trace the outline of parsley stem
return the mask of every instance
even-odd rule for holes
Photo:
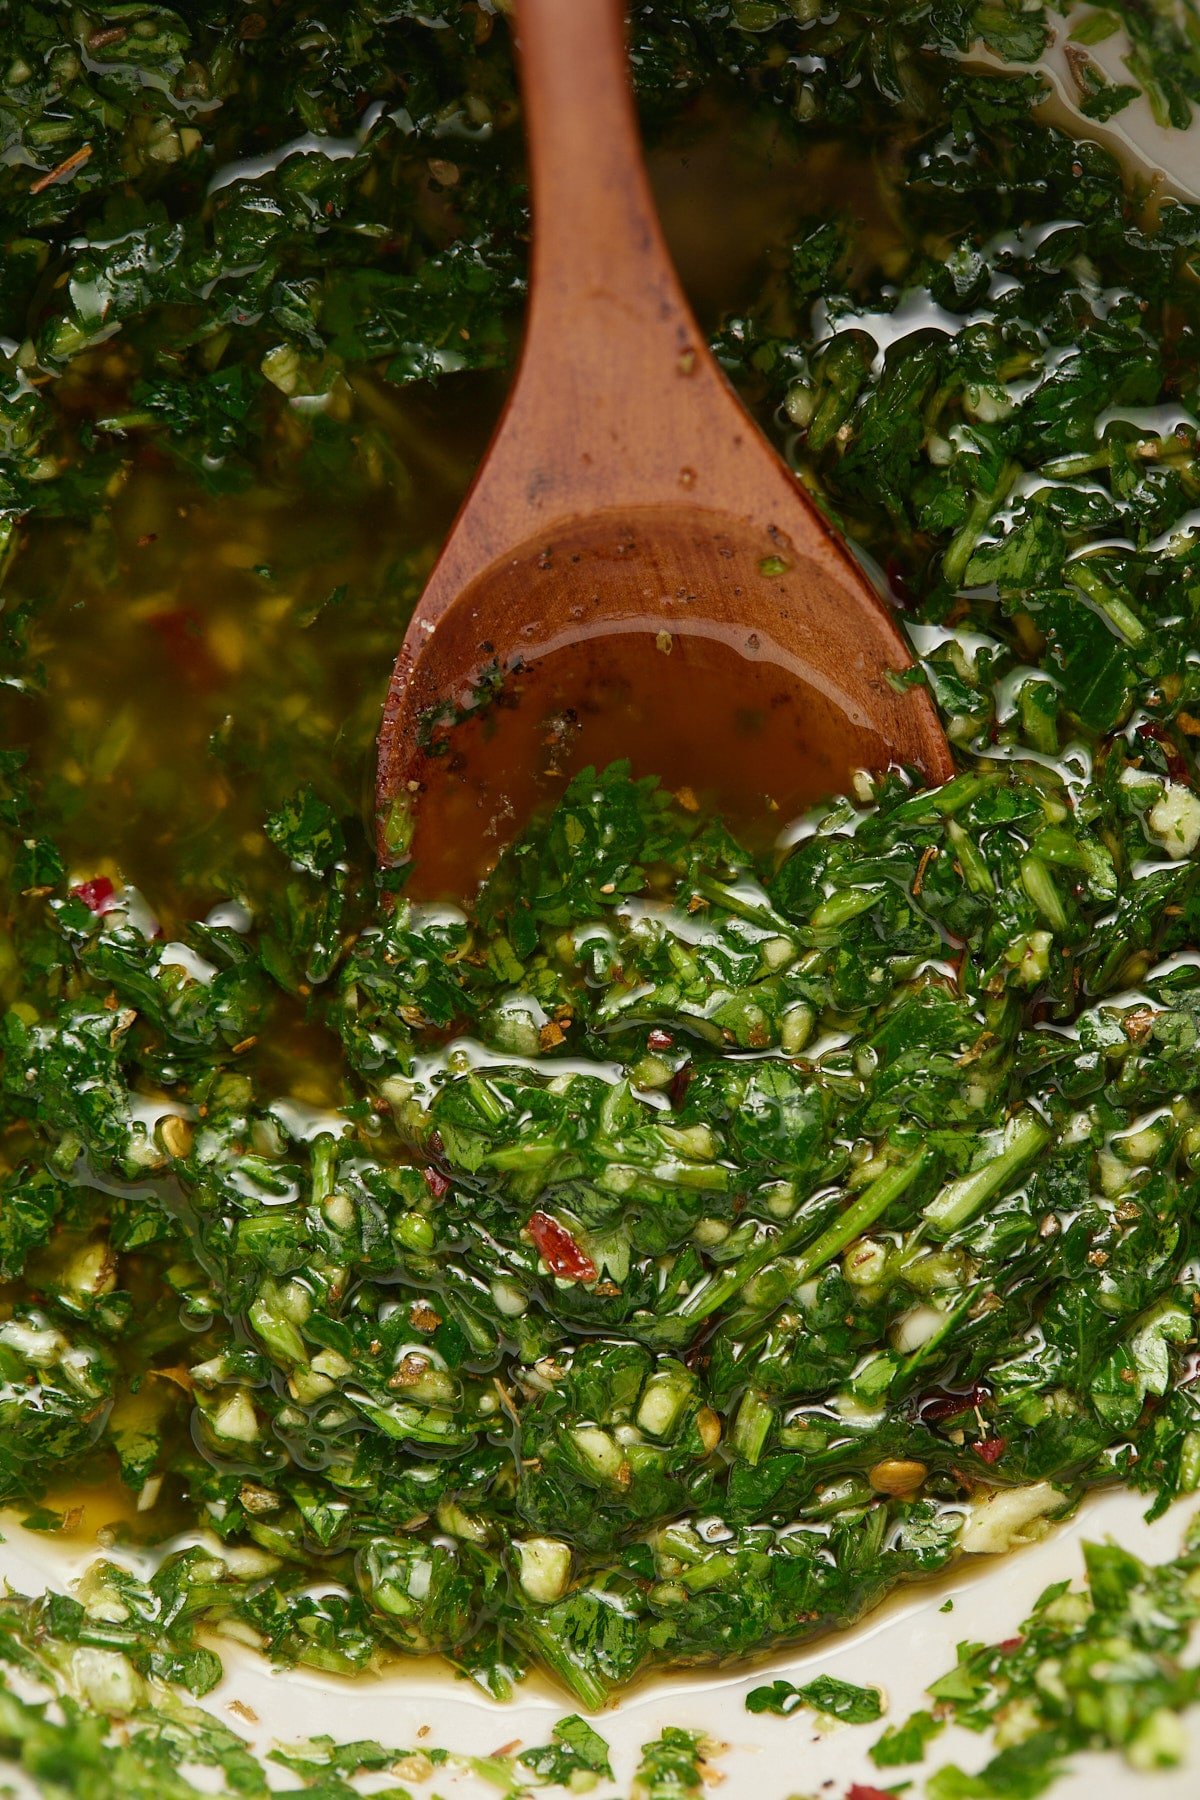
[[[998,1153],[969,1173],[947,1182],[923,1210],[924,1219],[936,1236],[948,1236],[970,1220],[985,1202],[1001,1190],[1013,1176],[1023,1170],[1050,1140],[1050,1129],[1036,1113],[1027,1109],[1010,1118],[1001,1133]]]
[[[794,1285],[800,1285],[876,1221],[907,1191],[929,1161],[929,1152],[924,1150],[884,1171],[817,1238],[798,1259],[794,1267]],[[788,1253],[810,1229],[812,1222],[806,1218],[777,1236],[761,1242],[723,1273],[692,1291],[679,1309],[677,1316],[697,1320],[707,1317],[733,1296],[752,1276],[777,1257]]]

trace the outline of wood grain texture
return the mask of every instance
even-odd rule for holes
[[[588,708],[595,650],[578,656],[578,693],[571,696],[566,645],[612,634],[605,660],[643,658],[660,630],[722,637],[732,654],[770,659],[810,720],[815,699],[835,742],[823,772],[813,768],[812,730],[772,739],[771,787],[776,803],[819,796],[815,778],[843,780],[848,767],[904,763],[937,782],[953,768],[929,695],[920,687],[898,691],[888,677],[912,662],[902,634],[857,565],[825,524],[798,481],[749,420],[708,350],[671,266],[646,177],[627,72],[621,0],[517,0],[516,19],[534,218],[530,302],[519,368],[503,417],[408,628],[387,697],[379,745],[377,797],[380,858],[439,856],[466,816],[498,846],[543,788],[523,781],[480,728],[429,734],[430,709],[466,709],[483,672],[533,666],[552,644],[558,652],[555,691],[565,712]],[[697,711],[705,694],[664,683],[661,705]],[[609,580],[622,543],[634,543],[638,579]],[[719,689],[740,678],[736,663],[720,672]],[[446,803],[466,784],[471,806]],[[410,808],[412,828],[397,829],[398,813]],[[632,686],[645,688],[645,672],[629,669]]]

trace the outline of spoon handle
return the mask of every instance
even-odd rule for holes
[[[531,294],[526,343],[529,358],[571,362],[579,373],[608,387],[622,378],[614,362],[622,346],[640,338],[682,354],[696,337],[696,328],[671,265],[645,169],[628,71],[623,0],[516,0],[516,24],[533,206]]]

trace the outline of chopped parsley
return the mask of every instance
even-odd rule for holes
[[[650,133],[669,146],[716,107],[757,155],[790,159],[805,195],[715,333],[720,358],[833,520],[871,557],[908,626],[960,767],[933,793],[895,770],[814,812],[777,854],[753,852],[700,806],[618,766],[583,773],[504,855],[468,911],[416,905],[374,866],[362,815],[381,691],[403,620],[497,406],[523,299],[525,207],[507,29],[492,5],[241,9],[3,7],[0,533],[3,537],[0,1026],[0,1500],[47,1529],[98,1506],[115,1542],[190,1538],[143,1578],[102,1566],[107,1637],[57,1600],[48,1635],[95,1651],[144,1717],[121,1786],[179,1793],[179,1744],[143,1683],[209,1690],[216,1628],[282,1661],[346,1676],[433,1651],[500,1696],[535,1665],[591,1709],[652,1667],[758,1656],[856,1620],[897,1585],[1037,1536],[1092,1488],[1123,1480],[1159,1510],[1200,1486],[1196,1353],[1200,999],[1200,462],[1200,205],[1148,192],[1100,146],[1035,117],[1035,61],[1058,17],[1026,6],[655,5],[635,9],[633,60]],[[1195,46],[1159,10],[1123,5],[1129,77],[1181,129],[1200,93]],[[604,1745],[576,1718],[526,1767],[549,1780],[604,1774]],[[637,1776],[645,1795],[695,1792],[704,1746],[668,1732]],[[13,1696],[4,1742],[34,1769],[47,1715]],[[1185,1694],[1156,1663],[1129,1748]],[[828,1683],[771,1698],[848,1716],[869,1704]],[[1076,59],[1093,117],[1128,97]],[[885,1738],[884,1767],[929,1736],[913,1721]],[[102,1742],[68,1693],[56,1730]],[[1111,34],[1098,14],[1077,45],[1097,57]]]
[[[387,1800],[412,1800],[412,1783],[423,1787],[438,1771],[475,1774],[506,1800],[547,1787],[582,1795],[612,1776],[605,1740],[578,1715],[559,1719],[549,1744],[469,1758],[434,1745],[403,1749],[363,1739],[338,1744],[327,1736],[269,1749],[266,1761],[298,1778],[301,1785],[281,1788],[235,1728],[181,1696],[180,1683],[203,1693],[153,1647],[161,1641],[158,1619],[131,1612],[127,1630],[118,1624],[113,1606],[118,1591],[136,1606],[135,1583],[119,1584],[112,1566],[90,1570],[81,1583],[82,1602],[57,1593],[32,1601],[10,1595],[0,1603],[0,1756],[26,1773],[49,1800],[84,1794],[91,1800],[184,1800],[202,1794],[264,1800],[270,1794],[314,1795],[319,1800],[354,1800],[358,1776],[394,1777],[389,1785],[369,1790]],[[656,1767],[657,1745],[648,1745],[648,1767]]]
[[[886,1708],[879,1689],[859,1686],[830,1676],[819,1676],[799,1687],[781,1678],[768,1685],[751,1690],[746,1698],[746,1710],[752,1713],[770,1712],[786,1717],[801,1707],[826,1717],[853,1724],[871,1723],[880,1718]]]
[[[967,1774],[954,1764],[941,1767],[924,1784],[928,1800],[1033,1800],[1048,1791],[1073,1754],[1089,1750],[1116,1750],[1137,1775],[1174,1767],[1183,1761],[1185,1741],[1180,1715],[1200,1698],[1200,1672],[1186,1656],[1200,1608],[1200,1526],[1194,1516],[1180,1558],[1149,1566],[1114,1543],[1084,1543],[1085,1586],[1059,1581],[1045,1590],[1017,1634],[998,1645],[959,1644],[957,1666],[928,1688],[934,1707],[885,1732],[870,1754],[880,1769],[918,1762],[948,1720],[987,1736],[995,1752],[978,1772]]]

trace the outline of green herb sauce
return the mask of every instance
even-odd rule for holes
[[[670,150],[717,141],[745,191],[774,181],[787,219],[751,211],[726,292],[705,297],[727,370],[902,608],[961,766],[947,787],[921,793],[899,771],[803,820],[778,855],[752,856],[721,822],[617,768],[585,774],[502,860],[470,913],[415,907],[374,867],[363,823],[380,696],[406,615],[496,411],[520,315],[526,224],[507,30],[489,5],[232,8],[215,0],[178,14],[151,5],[0,7],[3,658],[3,1184],[0,1200],[0,1500],[52,1527],[80,1500],[141,1541],[202,1525],[215,1548],[174,1553],[154,1577],[173,1675],[201,1692],[215,1677],[196,1632],[231,1621],[275,1658],[351,1675],[391,1653],[440,1653],[498,1694],[536,1665],[591,1708],[650,1667],[754,1656],[857,1618],[895,1585],[1042,1530],[1093,1485],[1126,1480],[1162,1506],[1200,1484],[1200,1411],[1194,1393],[1200,1010],[1200,529],[1200,207],[1148,191],[1104,149],[1034,116],[1037,59],[1058,16],[1011,5],[662,4],[634,9],[634,63],[649,130]],[[1162,122],[1185,129],[1200,88],[1195,46],[1159,12],[1126,6],[1131,72]],[[1084,53],[1080,108],[1099,121],[1130,101]]]
[[[1138,1775],[1180,1765],[1187,1741],[1179,1716],[1198,1699],[1200,1674],[1184,1660],[1195,1622],[1200,1615],[1200,1534],[1193,1516],[1180,1558],[1149,1566],[1115,1544],[1084,1543],[1085,1586],[1059,1581],[1044,1590],[1017,1634],[998,1645],[959,1644],[957,1665],[928,1688],[935,1710],[919,1712],[885,1732],[869,1754],[884,1772],[920,1761],[929,1743],[951,1720],[988,1735],[995,1752],[978,1773],[966,1774],[954,1763],[938,1769],[924,1786],[928,1800],[1034,1800],[1051,1788],[1072,1754],[1087,1750],[1116,1750]]]

